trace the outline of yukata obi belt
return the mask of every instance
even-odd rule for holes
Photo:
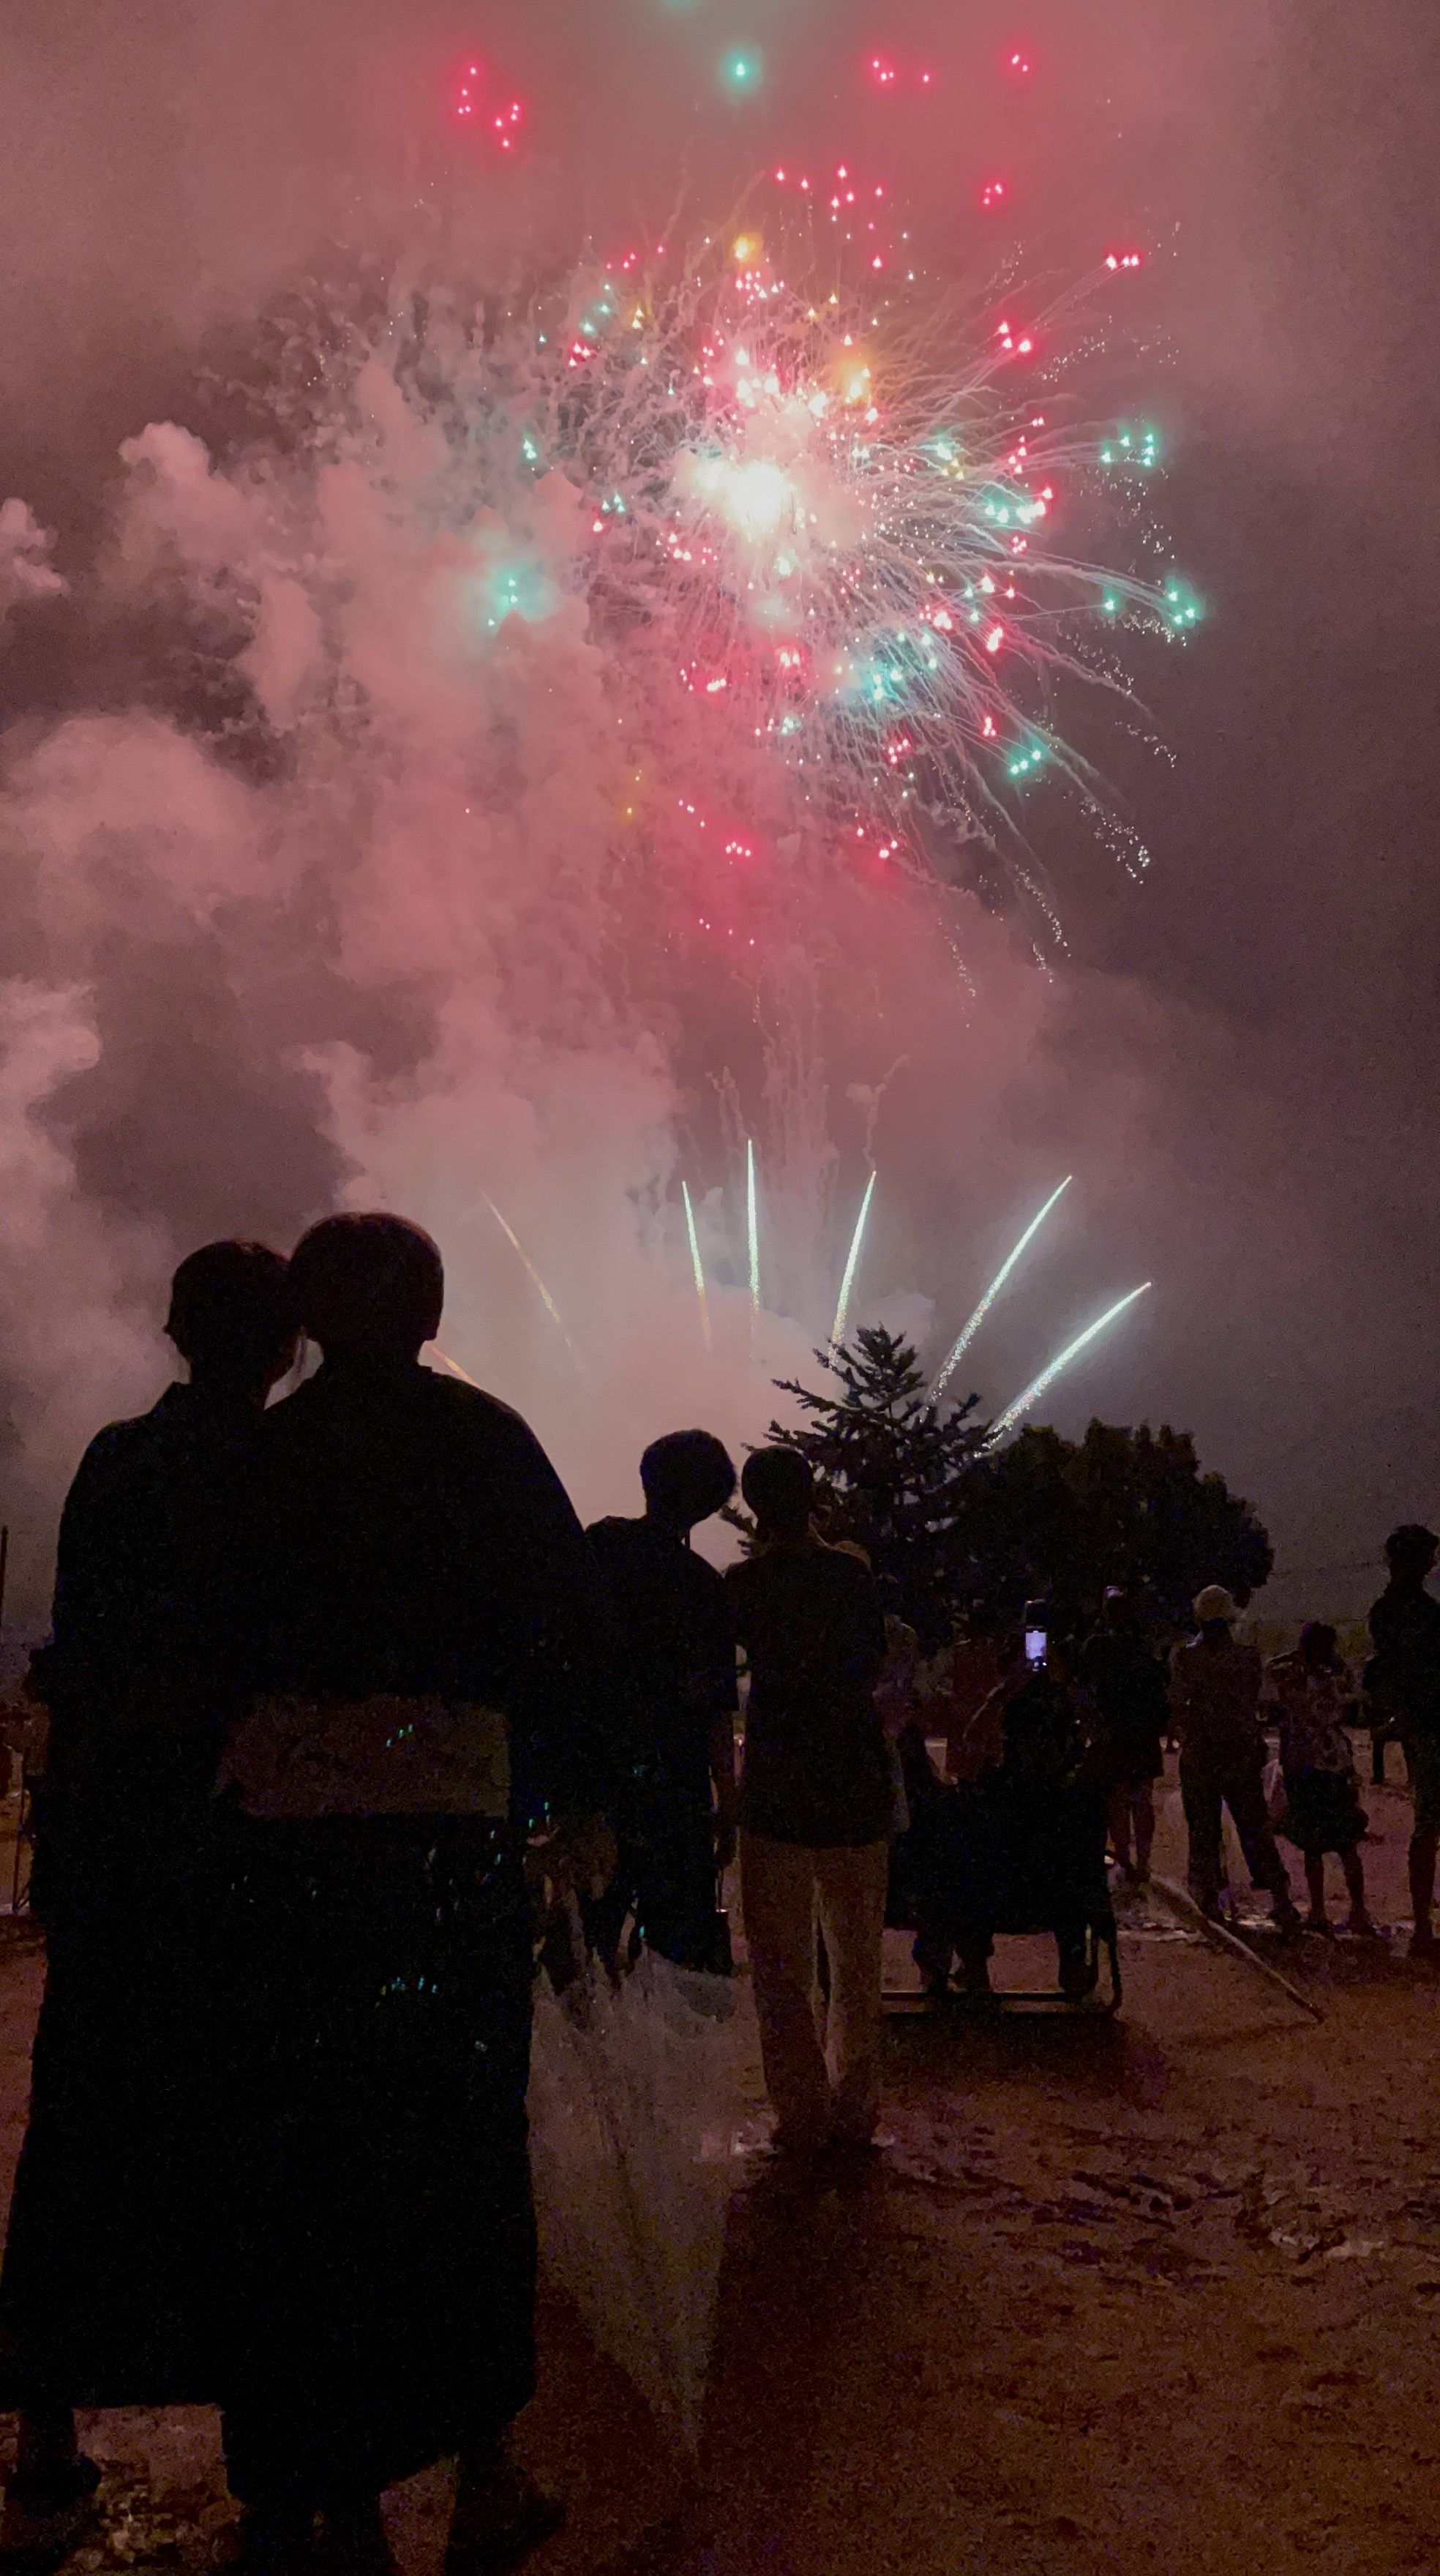
[[[427,1696],[377,1695],[349,1698],[281,1694],[258,1697],[228,1743],[217,1775],[216,1793],[233,1786],[249,1816],[273,1819],[461,1814],[503,1821],[509,1814],[510,1771],[508,1722],[503,1712],[486,1706]]]

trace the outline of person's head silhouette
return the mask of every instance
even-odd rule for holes
[[[666,1434],[646,1448],[639,1465],[649,1521],[676,1534],[688,1533],[695,1525],[722,1509],[735,1492],[736,1476],[732,1458],[718,1438],[699,1428]]]
[[[334,1215],[311,1228],[297,1246],[289,1264],[292,1290],[300,1323],[330,1362],[415,1361],[422,1346],[437,1334],[443,1305],[444,1275],[440,1251],[427,1233],[410,1222],[383,1212]]]
[[[260,1243],[224,1239],[199,1248],[181,1263],[174,1275],[165,1331],[189,1366],[191,1384],[258,1407],[293,1362],[300,1330],[284,1256]]]
[[[1337,1661],[1337,1632],[1332,1624],[1319,1621],[1308,1621],[1302,1626],[1298,1647],[1300,1659],[1308,1667],[1319,1670],[1331,1668]]]
[[[741,1478],[742,1495],[755,1517],[762,1540],[791,1540],[803,1537],[808,1533],[813,1495],[813,1475],[807,1459],[790,1448],[774,1447],[755,1451],[747,1461]]]
[[[1422,1588],[1434,1566],[1440,1546],[1435,1534],[1424,1525],[1408,1524],[1395,1529],[1385,1543],[1385,1554],[1392,1581],[1404,1587]]]
[[[1230,1642],[1232,1629],[1239,1616],[1237,1605],[1228,1590],[1219,1584],[1211,1584],[1202,1588],[1193,1601],[1193,1614],[1202,1639],[1213,1646]]]

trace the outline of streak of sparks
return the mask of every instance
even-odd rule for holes
[[[985,1444],[987,1451],[996,1447],[1004,1436],[1091,1341],[1119,1318],[1122,1313],[1148,1291],[1152,1283],[1146,1282],[1123,1297],[1069,1344],[1000,1415],[992,1426]]]
[[[687,1183],[682,1180],[682,1194],[693,1272],[705,1350],[709,1353],[712,1346],[711,1326],[705,1277],[692,1203]]]
[[[849,1305],[860,1258],[863,1240],[878,1175],[872,1171],[865,1190],[842,1279],[831,1337],[831,1350],[838,1350],[842,1344],[848,1318]]]
[[[1046,1201],[1024,1232],[981,1299],[953,1346],[932,1390],[932,1401],[938,1399],[954,1369],[983,1322],[994,1300],[1044,1221],[1070,1184],[1072,1176],[1067,1176]]]
[[[465,1384],[479,1391],[478,1381],[474,1380],[453,1358],[436,1344],[432,1343],[431,1348],[434,1357],[446,1371]]]
[[[536,1289],[547,1311],[558,1329],[577,1371],[582,1377],[586,1374],[583,1361],[565,1326],[558,1306],[513,1229],[488,1194],[481,1192],[484,1202],[514,1250]]]
[[[754,1146],[753,1139],[747,1139],[746,1160],[747,1234],[752,1340],[758,1328],[761,1302],[757,1186]]]

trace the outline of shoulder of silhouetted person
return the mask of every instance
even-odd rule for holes
[[[644,1522],[638,1519],[619,1515],[607,1515],[586,1526],[586,1537],[601,1557],[614,1556],[627,1558],[636,1551],[640,1543],[637,1535],[645,1528]]]
[[[873,1595],[879,1614],[879,1591],[865,1555],[847,1543],[835,1547],[812,1533],[800,1543],[781,1542],[760,1546],[725,1570],[724,1580],[738,1599],[763,1596],[779,1589],[867,1598]]]
[[[262,1416],[262,1470],[283,1476],[288,1463],[352,1458],[358,1472],[362,1458],[382,1456],[391,1445],[433,1460],[436,1471],[480,1475],[488,1487],[507,1487],[517,1509],[540,1489],[563,1491],[541,1444],[523,1417],[502,1399],[423,1365],[388,1377],[371,1378],[323,1369]]]
[[[756,1552],[727,1569],[724,1580],[733,1603],[743,1642],[747,1620],[781,1610],[783,1604],[804,1605],[813,1613],[832,1616],[852,1628],[858,1623],[874,1638],[877,1654],[884,1655],[884,1620],[879,1588],[866,1562],[850,1550],[833,1547],[813,1536],[801,1545],[776,1545]]]

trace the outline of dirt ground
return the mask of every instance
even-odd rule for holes
[[[571,2500],[568,2528],[532,2565],[543,2576],[1078,2576],[1158,2568],[1173,2576],[1278,2576],[1318,2563],[1332,2576],[1439,2568],[1440,2148],[1436,2118],[1440,1982],[1404,1966],[1406,1795],[1366,1792],[1376,1838],[1364,1846],[1374,1912],[1393,1929],[1392,1954],[1307,1937],[1281,1963],[1326,2010],[1317,2025],[1249,1967],[1186,1935],[1156,1900],[1129,1908],[1121,2019],[901,2018],[890,2023],[884,2157],[861,2188],[798,2195],[739,2165],[705,2438],[697,2470],[668,2458],[639,2402],[560,2307],[545,2311],[543,2391],[521,2428],[525,2457]],[[70,2562],[87,2570],[201,2567],[226,2517],[213,2416],[197,2411],[87,2418],[86,2445],[107,2463],[103,2526]],[[0,2098],[6,2159],[17,2152],[42,1958],[18,1928],[0,1958]],[[439,2471],[390,2497],[387,2509],[405,2576],[436,2576],[447,2491]],[[1167,1788],[1157,1866],[1179,1877],[1183,1840],[1173,1783]],[[1044,1979],[1050,1945],[1001,1945],[1000,1970]],[[906,1974],[906,1943],[889,1935],[894,1978]]]

